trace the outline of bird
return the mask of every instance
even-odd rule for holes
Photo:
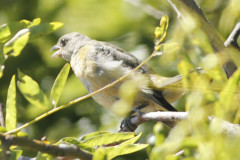
[[[132,104],[129,109],[131,116],[139,112],[144,113],[159,111],[178,111],[171,104],[179,99],[185,92],[181,89],[176,89],[176,86],[181,83],[182,76],[178,75],[173,77],[163,77],[157,74],[146,64],[142,65],[137,71],[130,72],[142,62],[131,54],[116,46],[110,43],[94,40],[83,34],[76,32],[71,32],[60,37],[56,45],[55,45],[50,49],[56,51],[51,57],[61,57],[70,63],[71,67],[75,74],[80,80],[88,91],[90,93],[95,91],[115,81],[119,78],[131,72],[127,77],[115,85],[100,92],[92,96],[95,101],[101,105],[111,110],[114,104],[121,98],[119,94],[119,89],[125,82],[130,81],[137,86],[137,93],[134,97]],[[121,111],[121,108],[117,109]]]

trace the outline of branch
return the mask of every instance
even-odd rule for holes
[[[136,127],[141,124],[148,121],[158,121],[163,123],[172,128],[173,127],[177,124],[176,123],[187,118],[188,114],[188,112],[169,112],[165,111],[167,112],[151,112],[143,114],[140,116],[136,116],[130,117],[129,122],[130,122],[132,126],[136,126]],[[221,125],[220,126],[223,132],[230,136],[240,136],[240,126],[237,124],[233,124],[223,120],[213,117],[209,117],[209,120],[211,123],[220,122]],[[122,126],[121,131],[124,132],[130,131],[129,130],[126,126]]]
[[[167,13],[164,13],[151,6],[147,4],[143,4],[141,0],[125,0],[126,2],[132,5],[137,7],[142,8],[143,11],[147,14],[157,19],[161,19],[161,17],[165,14]]]
[[[5,121],[3,107],[4,109],[4,104],[2,103],[0,103],[0,125],[3,127],[5,127]]]
[[[238,45],[237,40],[240,34],[240,22],[238,22],[233,30],[226,41],[225,41],[224,45],[226,46],[224,47],[229,47],[231,45],[239,50],[240,50],[240,46]]]
[[[86,152],[75,146],[65,145],[66,144],[61,144],[57,146],[56,145],[46,144],[40,141],[36,140],[32,140],[26,137],[15,137],[11,135],[5,135],[2,133],[0,133],[0,138],[1,140],[9,145],[15,145],[33,150],[38,151],[52,155],[58,157],[78,158],[79,158],[82,160],[90,160],[92,159],[92,155],[90,153]]]
[[[200,28],[205,32],[209,39],[209,41],[211,45],[215,52],[216,53],[218,53],[223,51],[226,49],[223,42],[219,36],[218,35],[216,31],[208,21],[201,9],[194,0],[173,0],[174,2],[173,4],[175,5],[179,8],[181,8],[180,12],[183,17],[184,13],[183,11],[188,11],[189,14],[194,16],[199,22]],[[223,63],[223,67],[226,74],[228,78],[237,70],[237,66],[236,65],[231,59],[229,56],[229,55],[224,56],[224,58],[226,58]],[[174,8],[175,12],[177,10]],[[176,13],[179,15],[179,12]],[[174,6],[172,5],[171,5],[172,7]]]

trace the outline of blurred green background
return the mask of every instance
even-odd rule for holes
[[[168,14],[170,18],[170,28],[166,39],[173,36],[178,28],[177,16],[166,0],[50,0],[0,0],[0,24],[4,24],[13,21],[18,21],[23,19],[32,20],[39,17],[44,22],[60,21],[65,25],[59,30],[47,36],[37,39],[27,45],[19,57],[11,57],[6,61],[4,75],[0,80],[0,102],[6,103],[7,88],[8,88],[12,75],[17,73],[18,68],[24,73],[30,76],[39,83],[41,87],[46,93],[50,94],[50,89],[57,75],[62,67],[66,63],[64,60],[51,58],[50,48],[56,43],[58,38],[62,35],[71,32],[80,32],[94,39],[110,42],[132,53],[141,59],[145,59],[153,49],[154,29],[158,25],[161,15]],[[90,98],[86,100],[45,118],[29,127],[25,130],[34,138],[39,138],[46,136],[49,141],[54,142],[66,136],[73,136],[78,137],[87,133],[100,130],[117,132],[122,118],[116,117],[109,111],[100,106]],[[206,16],[223,39],[227,38],[237,21],[240,21],[240,0],[214,0],[210,1],[204,0],[198,0],[197,2],[201,7]],[[59,104],[63,104],[88,93],[84,87],[71,71],[60,100]],[[172,76],[178,74],[177,67],[180,57],[176,55],[172,58],[165,56],[160,58],[155,58],[149,63],[154,69],[158,73],[164,76]],[[30,107],[28,102],[24,99],[19,91],[17,96],[18,118],[19,126],[40,114],[38,110]],[[152,135],[152,123],[139,127],[138,132],[142,131],[144,134],[142,141],[146,142],[148,137]],[[192,47],[189,40],[183,44],[186,49],[191,49],[198,54],[202,52]],[[179,110],[184,110],[184,96],[176,105]],[[146,156],[144,150],[142,154],[137,154],[143,159],[142,155]],[[131,155],[124,157],[131,159]]]

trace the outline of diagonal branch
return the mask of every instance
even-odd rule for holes
[[[208,36],[209,40],[210,43],[216,54],[217,53],[225,52],[226,48],[224,45],[224,43],[219,36],[216,31],[208,21],[200,7],[197,4],[194,0],[172,0],[172,3],[175,5],[171,5],[172,7],[175,6],[181,9],[180,12],[181,16],[185,17],[184,16],[184,12],[187,11],[188,11],[189,14],[192,15],[199,21],[200,27],[206,34]],[[237,66],[236,65],[232,60],[229,55],[230,54],[225,54],[224,57],[223,67],[226,74],[228,78],[237,70]],[[179,15],[179,12],[176,13]],[[175,7],[174,10],[176,11]]]
[[[57,145],[46,144],[40,141],[36,140],[32,140],[26,137],[17,137],[10,135],[4,135],[4,134],[0,132],[0,139],[9,145],[15,145],[33,150],[38,151],[52,155],[58,157],[78,158],[79,158],[82,160],[90,160],[92,159],[92,155],[90,153],[86,152],[75,146],[65,145],[61,145],[55,146]]]
[[[238,22],[233,30],[226,41],[225,41],[224,45],[226,46],[224,47],[229,47],[231,45],[239,50],[240,50],[240,46],[238,45],[237,40],[240,34],[240,22]]]

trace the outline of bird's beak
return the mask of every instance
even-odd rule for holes
[[[57,58],[55,57],[61,57],[62,56],[61,51],[61,47],[57,46],[59,45],[55,45],[49,50],[51,51],[55,51],[56,49],[56,51],[51,57]]]

